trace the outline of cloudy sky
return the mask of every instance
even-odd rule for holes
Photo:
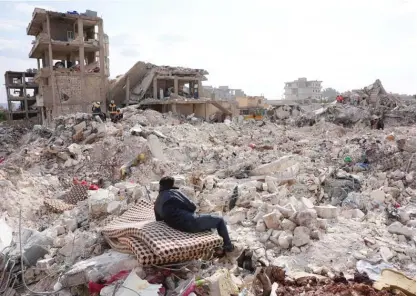
[[[266,0],[184,0],[86,1],[0,1],[0,82],[3,88],[0,92],[0,102],[5,102],[4,80],[3,73],[8,70],[24,70],[30,67],[36,67],[36,60],[27,59],[33,36],[26,36],[26,29],[35,6],[57,11],[76,10],[83,13],[86,9],[96,10],[104,20],[104,28],[110,39],[110,69],[112,77],[125,72],[138,60],[146,61],[161,65],[184,66],[207,69],[210,73],[207,85],[228,85],[233,88],[241,88],[251,95],[263,94],[270,99],[281,98],[284,82],[294,80],[300,77],[322,80],[324,87],[333,87],[340,91],[362,87],[379,78],[389,92],[416,93],[417,43],[416,9],[415,0],[294,0],[290,1]]]

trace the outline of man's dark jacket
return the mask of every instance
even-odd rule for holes
[[[187,225],[194,222],[194,213],[196,209],[195,204],[191,201],[183,194],[179,191],[175,189],[167,189],[165,190],[161,190],[155,202],[154,208],[155,216],[157,221],[163,221],[171,227],[175,228],[179,230],[184,230],[188,228]]]

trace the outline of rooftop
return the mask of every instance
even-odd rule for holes
[[[95,12],[87,10],[86,13],[68,12],[66,13],[50,11],[40,8],[35,8],[32,14],[32,19],[27,28],[27,35],[36,36],[42,31],[42,26],[43,22],[47,20],[47,15],[49,15],[51,19],[67,20],[74,21],[78,20],[79,18],[83,20],[84,27],[95,26],[102,18],[97,17]]]

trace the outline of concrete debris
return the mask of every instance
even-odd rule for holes
[[[365,100],[371,102],[360,111],[356,105],[334,103],[311,115],[307,108],[282,108],[275,110],[276,122],[231,119],[226,124],[187,120],[175,114],[144,110],[131,106],[122,109],[124,117],[117,123],[97,121],[86,113],[57,117],[48,128],[39,126],[34,129],[0,126],[0,133],[4,140],[0,144],[0,185],[2,192],[1,213],[8,212],[0,221],[0,244],[9,256],[20,257],[18,227],[21,208],[24,275],[32,285],[40,285],[45,292],[55,286],[64,288],[60,295],[81,295],[80,289],[86,285],[107,283],[102,295],[128,294],[120,286],[138,265],[138,260],[130,255],[113,252],[100,233],[102,227],[122,214],[141,199],[155,201],[159,191],[159,178],[168,175],[174,176],[176,186],[196,203],[198,213],[214,213],[225,218],[230,235],[238,250],[247,249],[245,262],[237,269],[234,254],[209,262],[196,260],[178,267],[180,281],[157,268],[135,269],[136,278],[142,284],[174,291],[185,282],[195,284],[195,294],[202,295],[201,289],[210,289],[209,295],[223,295],[238,294],[246,288],[249,296],[260,265],[264,269],[282,266],[288,271],[315,272],[343,281],[340,272],[353,277],[358,260],[377,262],[382,259],[411,276],[415,276],[416,178],[415,147],[415,126],[391,126],[386,122],[383,130],[373,129],[365,121],[382,108],[389,115],[391,108],[407,108],[382,92],[377,97],[382,107],[372,105],[375,97],[372,93],[380,86],[367,90]],[[287,276],[288,290],[276,295],[289,295],[299,286],[291,285]],[[85,184],[85,191],[79,192],[73,189],[75,183]],[[125,276],[109,283],[110,279],[124,270]],[[147,294],[142,288],[132,287],[137,293]],[[51,274],[62,275],[59,279],[55,277],[44,280]],[[20,272],[20,266],[12,270],[13,275]],[[276,125],[290,121],[291,125]],[[313,125],[306,124],[313,117]],[[277,290],[287,286],[279,284]]]

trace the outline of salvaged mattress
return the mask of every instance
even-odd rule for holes
[[[65,195],[63,199],[50,199],[48,198],[44,200],[44,204],[48,210],[53,212],[60,213],[65,211],[74,208],[76,204],[80,201],[87,199],[88,195],[88,185],[75,184],[71,186],[70,191]]]
[[[172,228],[168,226],[163,222],[155,221],[153,208],[153,204],[146,200],[142,199],[134,206],[129,209],[121,216],[115,219],[101,230],[106,240],[113,249],[125,253],[129,252],[135,255],[141,265],[147,266],[172,263],[208,257],[213,251],[217,247],[222,245],[222,238],[212,232],[194,233],[185,233]]]

